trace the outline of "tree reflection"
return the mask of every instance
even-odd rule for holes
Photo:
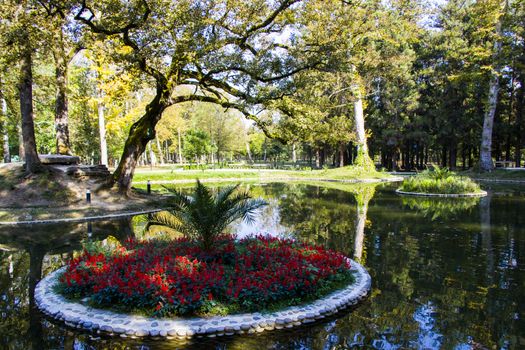
[[[416,210],[432,220],[435,220],[439,218],[448,218],[454,215],[461,214],[470,210],[478,204],[481,198],[435,198],[411,196],[401,196],[403,205],[407,206],[411,209]]]
[[[87,224],[77,229],[63,226],[55,233],[0,230],[0,285],[1,289],[0,310],[4,316],[0,321],[0,349],[27,349],[40,338],[46,348],[168,349],[173,348],[206,349],[344,349],[357,347],[470,349],[476,348],[522,349],[525,330],[525,258],[525,201],[521,191],[500,189],[492,196],[452,210],[433,201],[419,207],[394,194],[392,187],[375,187],[372,191],[359,193],[360,186],[327,183],[310,185],[295,183],[290,185],[272,184],[252,187],[254,195],[270,199],[273,207],[261,223],[261,227],[275,227],[276,223],[298,237],[342,251],[364,262],[372,277],[372,292],[369,298],[353,310],[338,314],[335,318],[289,331],[264,333],[256,336],[192,340],[186,344],[143,340],[101,339],[77,332],[66,332],[63,328],[45,323],[41,333],[32,337],[27,331],[34,322],[29,313],[29,278],[40,278],[29,269],[38,270],[38,253],[29,251],[31,247],[46,253],[42,263],[42,275],[60,266],[65,258],[81,246],[80,239],[87,239]],[[126,225],[100,229],[93,223],[92,239],[102,239],[126,230]],[[133,225],[140,232],[141,220],[134,220]]]
[[[45,273],[55,270],[64,264],[66,259],[70,257],[73,251],[80,249],[83,241],[87,239],[103,239],[112,234],[122,241],[133,234],[131,218],[112,221],[94,222],[90,224],[84,223],[71,223],[7,226],[0,226],[0,256],[1,260],[0,283],[1,296],[0,301],[0,311],[3,317],[0,322],[0,348],[43,349],[51,347],[44,333],[42,316],[36,307],[34,295],[35,287]],[[25,337],[19,336],[26,333]]]

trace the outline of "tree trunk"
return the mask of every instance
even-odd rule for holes
[[[147,105],[145,114],[136,122],[131,126],[129,135],[126,141],[121,159],[118,167],[112,176],[112,183],[117,185],[120,193],[128,193],[131,187],[134,171],[139,157],[144,151],[149,141],[155,138],[155,127],[161,117],[162,113],[168,105],[170,91],[164,86],[157,84],[157,89],[155,98]]]
[[[166,164],[165,163],[164,157],[160,142],[157,136],[156,139],[156,145],[158,150],[160,163],[162,165]]]
[[[25,153],[23,140],[21,120],[20,123],[17,124],[18,140],[18,152],[20,161],[23,162],[25,159]]]
[[[339,167],[343,167],[345,164],[345,144],[346,143],[342,142],[339,145]]]
[[[62,36],[62,32],[60,31],[60,37],[52,51],[55,62],[55,74],[57,90],[55,105],[55,120],[56,142],[56,153],[59,154],[66,155],[70,154],[70,145],[68,123],[68,112],[67,89],[68,59],[67,59]]]
[[[363,106],[361,94],[358,90],[355,94],[354,109],[354,119],[356,130],[358,154],[360,150],[368,155],[368,150],[365,130]]]
[[[150,141],[148,144],[149,158],[149,162],[150,166],[155,167],[156,165],[156,156],[154,152]]]
[[[100,148],[101,164],[108,166],[108,153],[107,149],[106,130],[105,125],[104,106],[102,102],[103,92],[99,88],[98,95],[98,103],[97,101],[98,117],[99,132],[100,142]]]
[[[502,32],[502,23],[501,23],[503,16],[501,15],[496,25],[496,40],[494,44],[493,62],[494,66],[491,76],[489,87],[488,106],[485,112],[483,125],[480,155],[480,167],[482,171],[490,171],[494,169],[494,164],[492,160],[492,137],[494,121],[494,118],[497,106],[499,89],[499,64],[497,61],[499,58],[502,46],[501,38]]]
[[[455,169],[457,164],[457,148],[455,143],[453,144],[451,144],[449,150],[449,168],[451,169]]]
[[[297,156],[296,149],[296,145],[295,141],[292,145],[292,161],[294,164],[297,163]]]
[[[520,89],[517,97],[516,118],[516,127],[515,131],[516,135],[516,140],[515,149],[516,147],[515,155],[515,159],[516,167],[521,167],[521,163],[522,133],[522,125],[523,119],[523,111],[525,87],[523,84],[525,84],[525,79],[522,79]]]
[[[251,153],[250,145],[248,141],[246,141],[245,144],[247,155],[249,163],[253,163],[253,161]]]
[[[179,164],[182,164],[183,160],[182,159],[182,146],[181,137],[181,133],[180,126],[177,130],[178,134],[178,160]]]
[[[3,139],[3,159],[4,163],[10,163],[11,161],[10,151],[9,146],[9,137],[7,125],[8,125],[7,120],[7,116],[8,112],[7,107],[7,103],[1,91],[0,90],[0,95],[2,107],[2,113],[3,121],[2,125]]]
[[[315,153],[316,153],[315,158],[316,156],[316,164],[315,162],[316,168],[320,168],[321,167],[320,150],[317,146]]]
[[[38,156],[35,137],[33,114],[33,102],[32,85],[33,81],[32,74],[32,54],[27,35],[26,34],[25,46],[23,49],[20,68],[19,97],[20,95],[20,108],[22,124],[22,132],[24,152],[25,167],[25,171],[29,173],[37,172],[41,167],[41,163]]]

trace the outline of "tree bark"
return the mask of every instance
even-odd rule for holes
[[[522,156],[521,158],[522,138],[522,130],[523,114],[525,86],[523,85],[525,82],[522,78],[520,90],[517,96],[516,119],[516,127],[515,131],[516,135],[515,154],[515,159],[516,167],[521,167],[521,162]]]
[[[249,141],[246,141],[245,144],[247,155],[249,163],[253,163],[253,160],[250,147]]]
[[[292,143],[292,161],[295,165],[297,162],[297,156],[296,147],[296,143],[294,143],[296,142]]]
[[[160,163],[162,165],[166,164],[165,163],[163,152],[161,146],[161,144],[158,137],[156,137],[156,145],[158,150]]]
[[[67,88],[68,60],[64,47],[62,30],[60,30],[59,38],[58,39],[52,50],[55,62],[55,74],[57,90],[55,105],[55,120],[56,142],[56,153],[59,154],[66,155],[70,154],[70,144],[68,124],[68,111]]]
[[[3,159],[4,163],[10,163],[11,161],[10,151],[9,146],[9,137],[7,125],[7,116],[8,112],[7,107],[7,103],[3,94],[0,90],[0,94],[2,109],[2,113],[3,121],[2,125],[3,141]]]
[[[21,121],[19,122],[17,126],[18,136],[18,152],[20,161],[23,162],[25,159],[25,153],[23,140],[22,129],[22,125]]]
[[[117,184],[119,192],[128,194],[130,189],[135,168],[139,157],[144,152],[149,141],[155,139],[155,127],[161,117],[162,113],[169,104],[168,102],[170,94],[169,90],[165,87],[157,83],[157,90],[156,95],[152,101],[147,105],[145,114],[136,122],[131,126],[128,138],[127,138],[119,165],[112,176],[112,184]]]
[[[183,161],[182,156],[182,148],[181,133],[180,126],[177,130],[178,136],[178,163],[181,164],[182,164]]]
[[[345,157],[344,158],[345,150],[345,143],[343,142],[342,141],[339,145],[339,167],[343,167],[345,165],[344,161]]]
[[[359,91],[355,92],[354,111],[354,119],[356,130],[357,142],[358,150],[368,155],[368,150],[365,130],[363,106],[361,94]]]
[[[494,118],[497,106],[499,89],[499,76],[500,66],[497,61],[499,58],[502,47],[501,37],[502,33],[502,16],[501,14],[496,25],[496,33],[497,37],[494,46],[493,61],[494,67],[491,76],[489,87],[488,106],[484,116],[480,154],[480,167],[482,171],[490,171],[494,169],[494,164],[492,160],[492,137],[494,121]]]
[[[26,34],[26,38],[22,53],[20,69],[19,95],[20,97],[20,108],[22,124],[22,132],[24,152],[25,167],[25,171],[29,173],[37,172],[41,167],[41,163],[38,156],[35,137],[33,114],[33,102],[32,85],[33,81],[32,72],[32,51],[28,41],[29,39]]]
[[[100,146],[101,164],[108,166],[108,153],[107,149],[106,130],[105,125],[104,106],[102,102],[103,93],[99,88],[98,95],[97,109],[98,111],[98,120],[99,130]]]
[[[148,143],[149,159],[150,162],[149,162],[152,167],[156,166],[156,156],[154,152],[152,147],[151,142]]]

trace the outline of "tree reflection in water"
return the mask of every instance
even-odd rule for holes
[[[0,278],[1,287],[0,310],[2,317],[0,325],[0,348],[5,349],[15,348],[32,349],[45,349],[53,347],[44,336],[43,326],[44,322],[42,315],[36,308],[34,294],[35,287],[44,274],[55,270],[64,264],[72,255],[73,251],[80,249],[83,241],[87,239],[104,239],[110,234],[121,240],[128,238],[133,232],[131,218],[112,221],[107,221],[91,223],[70,223],[4,226],[0,226],[1,267]],[[8,266],[4,266],[4,262],[8,262]]]
[[[191,341],[186,344],[141,340],[103,339],[63,328],[41,320],[39,314],[30,312],[30,287],[40,278],[39,263],[43,274],[55,269],[87,238],[87,224],[78,228],[62,226],[42,232],[0,228],[0,278],[1,294],[0,348],[13,349],[44,348],[89,349],[171,349],[175,347],[194,349],[342,349],[357,347],[370,348],[415,348],[470,349],[474,347],[509,349],[525,348],[525,258],[525,191],[502,186],[490,196],[466,205],[448,206],[426,202],[422,205],[408,202],[393,193],[395,186],[364,187],[329,183],[309,185],[293,183],[285,184],[252,185],[253,194],[271,201],[271,205],[254,231],[277,227],[289,234],[338,250],[363,262],[372,274],[373,287],[370,299],[354,310],[317,324],[286,331],[271,332],[251,337],[233,337]],[[93,222],[92,239],[104,239],[108,235],[131,230],[129,223],[120,227],[114,224],[103,229]],[[134,219],[135,232],[141,233],[143,223]]]

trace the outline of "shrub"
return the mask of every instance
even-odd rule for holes
[[[237,241],[229,236],[221,236],[215,243],[212,250],[204,250],[199,244],[186,238],[170,241],[153,240],[145,241],[127,240],[124,245],[114,249],[111,254],[99,252],[91,253],[85,250],[81,255],[70,261],[65,272],[59,279],[58,290],[67,297],[88,298],[93,306],[112,307],[129,311],[138,310],[154,316],[223,314],[229,312],[262,310],[276,305],[293,304],[319,297],[352,281],[348,262],[342,254],[316,246],[290,240],[258,236]]]
[[[264,200],[251,198],[249,192],[239,190],[239,185],[226,186],[213,193],[211,189],[197,180],[193,193],[188,195],[179,190],[165,187],[173,196],[170,205],[173,209],[168,212],[172,215],[152,215],[148,226],[155,225],[165,226],[182,233],[188,237],[195,238],[200,241],[204,249],[210,249],[216,237],[222,234],[228,225],[238,219],[250,222],[254,220],[253,216],[256,210],[268,204]]]
[[[408,192],[427,193],[452,194],[478,193],[482,191],[479,185],[469,178],[458,175],[445,168],[436,167],[434,171],[427,170],[421,173],[416,176],[405,179],[401,185],[400,190]]]

